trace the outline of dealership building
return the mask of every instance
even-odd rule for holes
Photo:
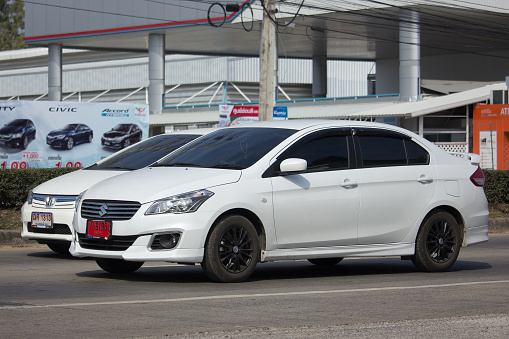
[[[506,77],[509,73],[509,38],[506,23],[509,18],[509,2],[500,0],[444,1],[415,0],[411,1],[389,0],[370,2],[356,0],[331,2],[287,0],[275,1],[277,30],[274,36],[277,53],[275,65],[275,87],[276,105],[287,107],[288,118],[362,119],[396,124],[416,132],[450,151],[472,151],[475,130],[474,109],[477,104],[508,104]],[[75,102],[122,102],[148,104],[151,135],[179,129],[215,126],[219,119],[219,106],[224,104],[257,105],[259,96],[261,23],[264,11],[260,1],[218,1],[213,3],[167,0],[160,1],[112,0],[105,2],[87,0],[64,5],[58,0],[25,3],[25,42],[31,49],[0,53],[0,100],[60,101]],[[505,133],[502,129],[497,137],[504,138]]]

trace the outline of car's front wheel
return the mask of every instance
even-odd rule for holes
[[[23,150],[24,150],[28,147],[29,141],[27,136],[25,136],[22,140],[22,145],[21,145]]]
[[[420,269],[425,271],[434,272],[444,271],[450,268],[456,261],[460,251],[461,243],[461,230],[456,220],[450,213],[443,211],[439,211],[427,218],[421,227],[416,240],[415,253],[411,258],[413,263]]]
[[[100,258],[95,258],[97,264],[104,270],[110,273],[120,274],[124,274],[131,273],[139,269],[145,262],[140,262],[126,261],[122,259]]]
[[[130,141],[127,137],[123,142],[122,144],[122,148],[125,148],[129,146],[130,145]]]
[[[66,143],[66,147],[69,151],[70,150],[73,148],[74,144],[74,139],[71,137],[69,137]]]
[[[70,242],[66,242],[68,243],[48,243],[47,245],[53,252],[64,255],[70,255],[69,248],[70,246]]]
[[[245,217],[238,215],[231,215],[221,220],[214,228],[211,232],[206,244],[204,258],[201,264],[203,269],[209,278],[218,282],[240,282],[246,280],[253,272],[257,263],[260,259],[260,251],[258,241],[258,235],[256,230],[252,223]]]

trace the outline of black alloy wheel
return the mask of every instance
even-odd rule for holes
[[[448,269],[454,264],[458,257],[461,245],[461,230],[455,218],[450,214],[441,210],[427,218],[421,228],[417,237],[415,254],[412,258],[413,263],[422,270],[431,272],[444,271]]]
[[[218,282],[241,282],[248,278],[253,272],[260,257],[260,251],[258,243],[258,234],[252,223],[245,217],[238,215],[233,215],[227,217],[218,223],[211,233],[207,241],[204,259],[202,263],[202,267],[209,278]]]

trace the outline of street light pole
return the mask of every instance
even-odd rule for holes
[[[265,8],[263,15],[261,40],[260,59],[260,74],[259,97],[259,121],[266,121],[273,120],[273,108],[275,105],[275,85],[274,81],[275,77],[275,53],[276,49],[275,42],[275,0],[262,0]]]

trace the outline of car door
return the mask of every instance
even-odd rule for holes
[[[357,225],[359,209],[359,191],[357,186],[358,178],[356,170],[352,168],[354,163],[354,151],[352,145],[351,131],[347,129],[330,129],[316,132],[303,138],[278,157],[272,168],[275,170],[272,175],[274,217],[278,248],[296,248],[347,245],[355,244],[357,240]],[[281,161],[290,158],[299,158],[307,161],[307,170],[301,173],[282,175],[277,170]]]
[[[430,164],[430,157],[427,151],[409,137],[399,133],[386,130],[370,129],[357,129],[355,138],[357,149],[357,154],[360,154],[359,185],[361,203],[358,230],[358,244],[375,244],[399,242],[407,235],[435,193],[437,176],[436,167]]]

